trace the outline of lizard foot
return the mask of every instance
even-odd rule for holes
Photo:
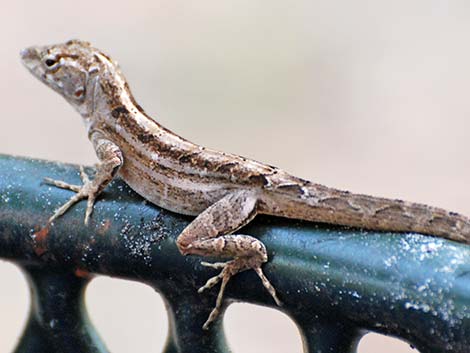
[[[64,189],[68,189],[77,193],[68,200],[68,201],[55,211],[55,213],[49,218],[48,223],[50,223],[62,215],[72,206],[76,203],[83,199],[87,198],[88,199],[84,222],[87,225],[90,218],[96,198],[99,192],[97,185],[90,180],[83,167],[81,165],[80,170],[80,174],[83,184],[82,186],[70,184],[62,181],[49,178],[44,178],[44,183],[58,187]]]
[[[252,269],[258,274],[264,286],[272,296],[278,306],[282,306],[282,303],[277,296],[275,289],[264,274],[261,268],[262,263],[266,262],[256,257],[240,257],[230,261],[213,263],[203,262],[200,263],[204,266],[222,270],[218,275],[211,278],[207,281],[205,285],[198,289],[198,293],[202,293],[204,290],[209,289],[216,285],[218,282],[222,281],[217,298],[216,303],[207,320],[203,325],[203,329],[207,330],[212,322],[216,319],[220,312],[225,288],[230,278],[234,275],[245,270]]]

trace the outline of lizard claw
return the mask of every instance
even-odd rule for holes
[[[90,180],[82,165],[80,165],[80,176],[82,180],[83,184],[89,183],[90,181]]]
[[[76,194],[70,198],[67,202],[57,209],[48,221],[49,224],[62,215],[71,207],[76,203],[83,199],[88,198],[87,206],[85,214],[84,223],[87,225],[91,216],[96,198],[97,194],[99,193],[98,189],[95,185],[92,180],[90,180],[83,167],[81,165],[80,170],[80,176],[83,182],[82,186],[67,183],[62,181],[49,178],[44,178],[44,183],[58,187],[64,189],[70,190],[76,192]]]
[[[79,192],[79,191],[81,187],[78,185],[69,184],[59,180],[53,179],[47,177],[43,179],[43,183],[50,185],[52,185],[63,189],[67,189],[72,191]]]
[[[202,261],[201,264],[203,266],[212,268],[217,269],[223,269],[219,274],[219,275],[212,277],[208,279],[204,286],[203,286],[198,289],[198,293],[202,293],[204,290],[209,289],[216,285],[225,275],[225,269],[230,262],[232,262],[233,261],[223,262],[211,263]]]
[[[221,262],[211,263],[203,261],[201,263],[202,266],[213,268],[216,269],[220,269],[225,267],[227,263],[228,262]]]
[[[256,263],[256,261],[252,261],[242,258],[238,258],[230,261],[214,263],[200,262],[204,266],[211,267],[217,269],[223,268],[222,270],[218,275],[211,278],[203,286],[198,289],[198,293],[202,293],[204,290],[212,288],[218,283],[222,281],[217,298],[216,303],[207,320],[203,325],[203,329],[207,330],[212,322],[216,319],[220,312],[222,304],[222,301],[226,285],[231,277],[236,274],[251,268],[255,271],[260,278],[264,286],[272,296],[278,306],[282,306],[282,303],[279,299],[274,288],[264,274],[261,268],[261,263]]]

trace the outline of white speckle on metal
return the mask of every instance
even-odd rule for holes
[[[396,256],[394,255],[384,260],[384,262],[387,267],[391,267],[392,265],[396,264],[398,260]]]
[[[407,309],[420,310],[424,312],[428,312],[431,310],[430,306],[426,304],[418,303],[406,302],[405,304],[405,308]]]

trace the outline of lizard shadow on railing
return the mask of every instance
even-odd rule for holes
[[[207,332],[201,328],[214,303],[217,289],[200,296],[196,289],[213,275],[213,271],[200,265],[201,258],[180,256],[174,240],[192,218],[174,214],[144,202],[121,181],[116,179],[106,190],[95,208],[90,226],[83,225],[84,203],[77,205],[48,229],[42,229],[53,208],[61,204],[70,196],[70,192],[40,184],[45,176],[79,183],[79,171],[75,166],[0,155],[0,257],[16,264],[26,273],[33,297],[27,326],[16,349],[16,353],[71,353],[108,352],[89,320],[84,303],[84,291],[93,273],[140,281],[151,286],[161,294],[166,303],[170,321],[165,353],[188,352],[194,353],[229,352],[220,318]],[[267,217],[258,217],[249,227],[248,233],[259,237],[268,246],[270,261],[263,267],[285,304],[281,309],[295,321],[301,332],[305,352],[355,352],[358,341],[366,332],[373,331],[405,339],[422,353],[453,352],[467,352],[470,345],[470,277],[465,275],[470,269],[470,247],[445,240],[422,235],[370,232]],[[276,307],[252,270],[236,276],[228,285],[225,302],[241,301]]]

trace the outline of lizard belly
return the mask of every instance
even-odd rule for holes
[[[154,170],[147,170],[148,168],[127,159],[119,171],[119,174],[132,189],[147,200],[160,207],[178,213],[188,215],[197,215],[229,193],[231,190],[218,185],[172,177]]]

